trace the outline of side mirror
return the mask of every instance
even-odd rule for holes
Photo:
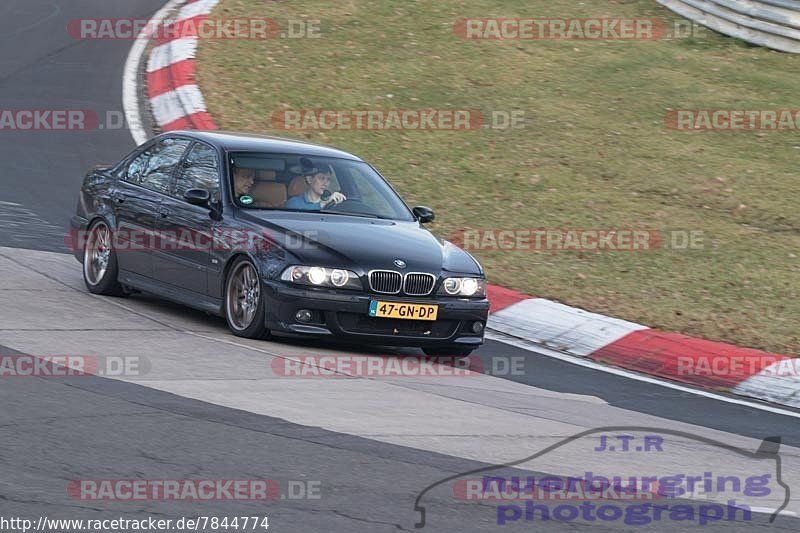
[[[183,196],[184,200],[193,205],[202,206],[208,206],[211,198],[209,190],[203,189],[194,188],[186,190]]]
[[[420,223],[423,224],[431,222],[435,220],[435,215],[432,209],[428,207],[424,206],[417,206],[412,209],[413,214],[415,215]]]

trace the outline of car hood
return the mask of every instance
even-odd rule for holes
[[[375,269],[399,270],[393,261],[400,260],[406,263],[405,272],[429,272],[437,275],[442,271],[474,275],[483,275],[481,267],[471,255],[448,241],[438,238],[417,222],[394,221],[342,215],[265,211],[248,211],[241,214],[242,218],[269,230],[287,251],[305,263],[367,271]]]

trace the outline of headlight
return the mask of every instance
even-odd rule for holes
[[[309,285],[321,287],[328,287],[358,290],[363,290],[363,286],[357,274],[351,271],[342,269],[333,269],[316,266],[310,266],[299,265],[286,268],[281,275],[281,280],[303,285]]]
[[[331,282],[335,287],[340,287],[345,285],[349,279],[348,271],[339,269],[336,269],[331,272]]]
[[[478,290],[479,286],[478,280],[471,278],[464,278],[461,284],[461,293],[466,296],[471,296],[475,295]]]
[[[441,295],[469,297],[484,297],[486,294],[486,280],[475,278],[446,278],[443,283],[439,293]]]
[[[310,282],[315,285],[320,285],[324,283],[327,278],[327,274],[325,269],[320,267],[311,267],[308,271],[307,275]]]
[[[456,295],[460,292],[461,288],[461,278],[448,278],[444,281],[443,285],[445,292],[450,295]]]

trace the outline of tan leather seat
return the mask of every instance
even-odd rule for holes
[[[281,208],[287,199],[287,193],[285,185],[276,182],[264,181],[256,183],[251,191],[251,195],[254,199],[253,206],[260,208]]]
[[[293,178],[288,187],[288,196],[292,197],[304,194],[307,189],[307,183],[304,176],[297,176]]]

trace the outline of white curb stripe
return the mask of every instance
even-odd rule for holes
[[[763,369],[757,374],[748,378],[732,389],[733,393],[757,398],[793,407],[800,407],[800,359],[787,359],[773,363]]]
[[[198,39],[188,37],[170,41],[164,44],[154,47],[148,60],[147,71],[149,73],[159,70],[175,63],[195,57],[198,44]]]
[[[210,14],[219,2],[219,0],[199,0],[199,1],[188,4],[181,9],[176,19],[178,21],[195,17],[197,16]]]
[[[528,340],[578,356],[586,356],[634,331],[648,329],[646,326],[586,311],[544,299],[537,298],[521,301],[491,315],[487,326],[493,330]]]
[[[206,109],[203,97],[197,85],[185,85],[150,99],[154,116],[158,124],[162,126],[189,115],[199,112],[206,111]]]

